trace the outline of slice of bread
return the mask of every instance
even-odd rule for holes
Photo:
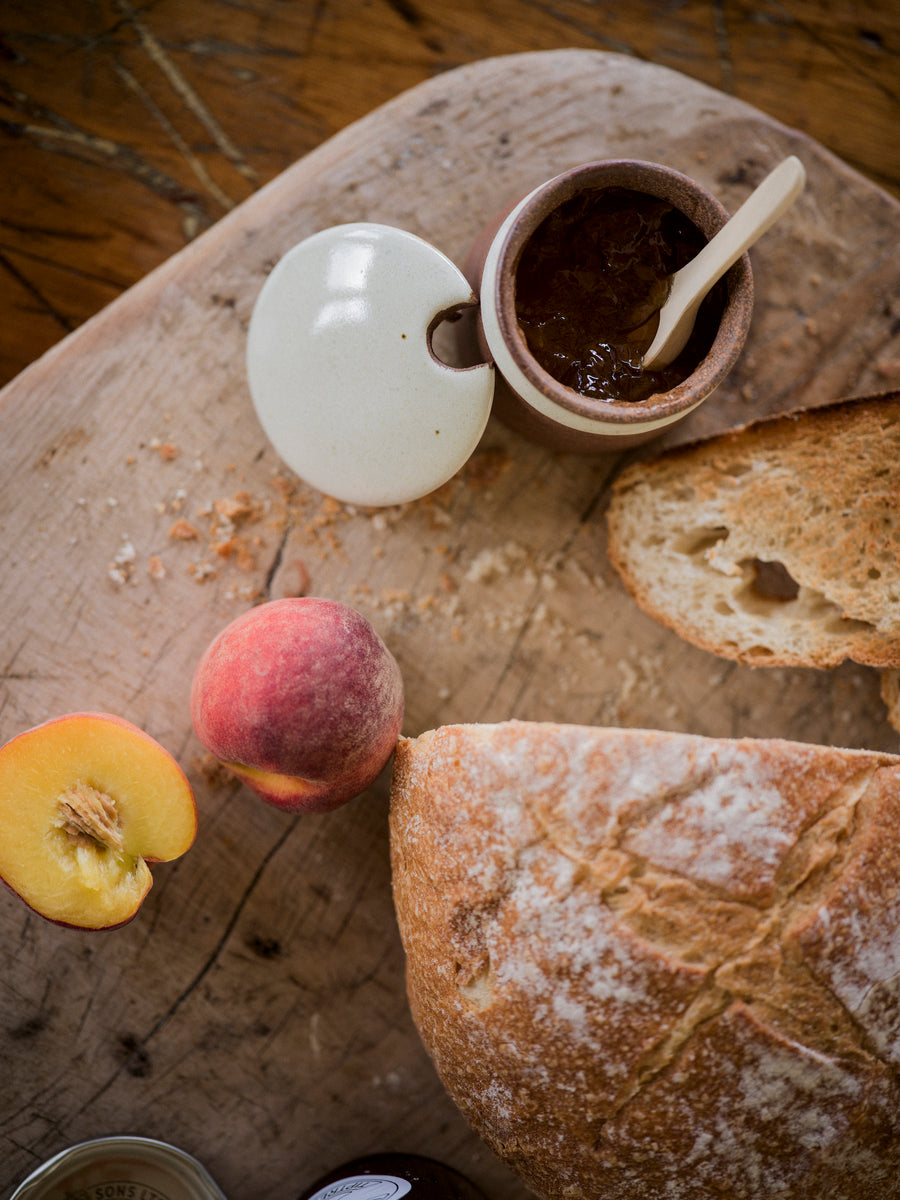
[[[477,1132],[544,1200],[898,1200],[900,1190],[900,757],[772,740],[720,740],[665,732],[509,722],[444,727],[398,745],[391,796],[391,847],[396,910],[407,959],[408,992],[415,1021],[446,1089]]]
[[[900,392],[892,392],[774,417],[630,465],[615,481],[608,513],[608,554],[634,599],[646,612],[690,642],[723,657],[755,665],[832,667],[846,659],[878,667],[900,667]]]

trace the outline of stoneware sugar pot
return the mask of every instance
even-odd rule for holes
[[[561,384],[534,358],[516,315],[516,279],[521,256],[543,221],[562,205],[590,189],[623,189],[669,202],[708,240],[728,221],[728,214],[718,200],[693,180],[665,166],[631,160],[610,160],[574,167],[539,186],[488,224],[461,267],[414,234],[386,225],[362,222],[323,229],[292,248],[274,267],[256,300],[248,333],[247,368],[250,391],[262,427],[284,462],[309,484],[344,502],[370,506],[397,504],[424,496],[455,474],[474,451],[492,411],[516,431],[553,449],[579,453],[614,451],[648,440],[684,417],[710,396],[734,365],[743,347],[752,314],[753,286],[748,254],[744,253],[725,276],[709,347],[676,385],[634,403],[595,399]],[[471,366],[452,366],[435,354],[434,332],[447,319],[476,304],[479,310],[478,335],[482,360]]]

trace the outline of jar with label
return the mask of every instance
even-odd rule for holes
[[[485,1200],[484,1194],[470,1180],[454,1169],[422,1156],[403,1153],[381,1153],[356,1159],[333,1170],[321,1177],[299,1196],[297,1200],[399,1200],[407,1196],[410,1200]]]
[[[35,1171],[17,1189],[9,1200],[227,1200],[224,1195],[200,1163],[183,1151],[156,1140],[133,1136],[110,1136],[78,1144],[59,1153]]]

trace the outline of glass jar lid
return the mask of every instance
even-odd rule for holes
[[[135,1195],[147,1200],[226,1200],[225,1196],[198,1161],[183,1151],[159,1141],[135,1136],[110,1136],[74,1145],[51,1158],[20,1184],[9,1200],[105,1200],[109,1197]]]

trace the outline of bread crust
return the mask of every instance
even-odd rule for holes
[[[557,1200],[898,1200],[900,1186],[900,757],[772,740],[723,740],[644,730],[603,729],[511,721],[496,725],[451,725],[400,743],[395,759],[390,818],[395,905],[407,960],[408,992],[414,1019],[444,1085],[473,1127],[540,1197]]]
[[[688,641],[722,657],[754,665],[832,667],[846,659],[877,667],[900,667],[900,392],[894,391],[767,418],[709,439],[671,450],[626,468],[614,483],[607,518],[609,557],[635,601],[649,614]]]

